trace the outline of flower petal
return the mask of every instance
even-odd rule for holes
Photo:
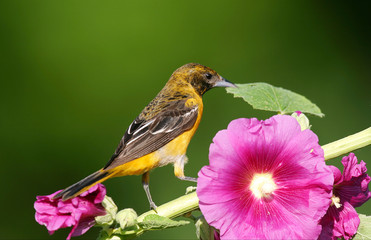
[[[229,140],[228,136],[228,132],[225,130],[221,130],[223,131],[219,131],[213,139],[213,142],[210,146],[209,153],[210,165],[214,168],[227,170],[234,167],[239,164],[238,158],[239,158],[237,152],[233,149],[232,144]]]
[[[334,205],[329,208],[325,216],[321,219],[322,231],[319,238],[320,240],[331,239],[337,239],[339,238],[350,239],[356,234],[358,227],[360,223],[360,220],[357,213],[351,204],[346,202],[339,208],[335,207]]]
[[[197,195],[204,195],[203,201],[208,204],[215,203],[220,203],[229,201],[239,196],[235,194],[235,192],[230,190],[231,184],[226,183],[227,181],[234,182],[233,180],[233,176],[229,177],[226,177],[227,173],[221,173],[217,171],[213,168],[209,166],[204,166],[198,174],[199,178],[197,184]],[[223,175],[222,179],[226,179],[224,183],[222,183],[216,180],[220,177],[219,174]],[[231,178],[232,180],[227,180]]]
[[[364,203],[371,198],[371,192],[369,192],[368,187],[371,179],[366,172],[367,170],[365,162],[361,161],[359,164],[356,156],[352,153],[342,158],[342,164],[344,165],[343,176],[342,180],[337,182],[336,183],[334,191],[336,196],[340,197],[341,202],[349,202],[352,206],[357,207],[361,206]]]
[[[92,217],[90,218],[89,218],[84,219],[84,221],[79,222],[70,233],[70,236],[73,237],[82,235],[86,232],[92,227],[94,226],[95,222],[94,218]]]
[[[228,129],[218,132],[211,145],[209,154],[210,166],[203,167],[199,173],[197,193],[199,198],[199,206],[209,224],[219,229],[222,239],[288,239],[316,239],[322,230],[318,222],[323,216],[331,203],[332,187],[334,180],[331,169],[324,162],[323,151],[319,145],[317,136],[310,130],[301,131],[300,124],[292,117],[279,115],[264,121],[260,121],[256,119],[238,119],[233,121],[228,125]],[[256,174],[266,174],[270,176],[275,185],[270,198],[262,198],[254,195],[250,186]]]
[[[334,178],[334,184],[336,184],[340,183],[343,179],[341,171],[336,167],[334,166],[329,165],[331,166],[329,166],[333,174]]]

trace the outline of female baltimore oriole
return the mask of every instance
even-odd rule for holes
[[[205,66],[194,63],[189,63],[177,69],[172,75],[164,87],[158,94],[144,109],[128,128],[111,158],[103,168],[65,189],[53,198],[62,197],[63,201],[72,198],[80,194],[96,184],[104,181],[109,178],[130,175],[138,175],[142,174],[142,182],[151,208],[156,209],[156,205],[152,200],[149,188],[149,173],[151,169],[173,163],[175,176],[182,180],[196,181],[196,178],[188,177],[184,175],[184,164],[188,161],[185,154],[190,141],[199,125],[203,110],[203,106],[202,97],[205,92],[214,87],[236,87],[234,84],[226,80],[213,70]]]

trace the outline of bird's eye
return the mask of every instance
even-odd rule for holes
[[[211,79],[212,78],[212,74],[208,73],[205,74],[205,75],[207,79]]]

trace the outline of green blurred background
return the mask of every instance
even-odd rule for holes
[[[196,62],[212,67],[227,79],[236,83],[265,82],[300,93],[316,103],[327,116],[321,119],[310,115],[312,130],[319,136],[320,144],[325,144],[369,127],[371,115],[370,1],[337,2],[311,1],[81,1],[4,1],[0,1],[0,45],[1,113],[0,118],[1,142],[0,146],[2,194],[0,200],[2,211],[0,230],[0,239],[64,239],[71,229],[60,230],[50,237],[45,228],[35,223],[33,204],[36,195],[50,194],[71,184],[100,168],[107,162],[128,125],[163,86],[173,71],[185,63]],[[235,99],[221,88],[208,92],[204,97],[205,107],[203,121],[188,150],[189,162],[186,167],[186,175],[196,176],[199,169],[208,163],[208,147],[217,131],[226,127],[231,120],[241,117],[267,118],[274,114],[254,110],[240,99]],[[134,208],[139,214],[148,210],[149,206],[138,175],[105,181],[109,197],[113,197],[119,208]],[[190,185],[175,178],[171,166],[155,170],[151,175],[151,189],[154,200],[159,205],[184,194],[186,187]],[[194,227],[190,226],[143,234],[142,239],[196,239]],[[371,164],[371,147],[356,151],[357,157]],[[74,239],[96,239],[99,229],[94,227],[85,235]],[[371,201],[357,210],[371,215]],[[328,162],[339,165],[340,159]]]

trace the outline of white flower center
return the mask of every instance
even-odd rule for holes
[[[256,198],[267,198],[271,197],[272,193],[277,189],[277,187],[274,181],[273,182],[272,174],[268,173],[263,173],[265,174],[255,174],[251,182],[250,187],[250,189]]]
[[[335,196],[334,194],[331,198],[332,202],[331,205],[335,205],[336,208],[339,208],[343,205],[341,204],[340,203],[340,198]]]

